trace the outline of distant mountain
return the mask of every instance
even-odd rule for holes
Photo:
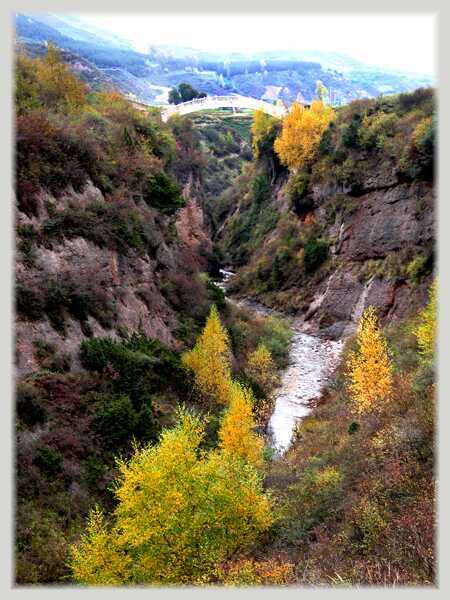
[[[96,44],[101,43],[128,50],[133,50],[132,43],[122,39],[114,34],[98,28],[90,23],[79,18],[74,15],[64,15],[58,14],[57,16],[50,13],[41,13],[35,17],[39,20],[56,29],[61,33],[72,38]]]
[[[131,98],[148,104],[166,104],[170,88],[182,82],[188,82],[196,88],[209,94],[223,94],[236,93],[274,101],[279,99],[289,103],[297,99],[308,103],[315,97],[317,80],[321,80],[330,92],[330,102],[336,105],[343,104],[355,99],[409,91],[434,84],[430,77],[377,69],[369,66],[344,54],[314,50],[298,52],[288,51],[272,51],[249,54],[239,53],[217,53],[176,46],[150,46],[146,54],[134,50],[129,42],[86,23],[80,17],[42,13],[40,14],[16,14],[16,38],[32,51],[33,45],[51,42],[67,52],[77,55],[91,64],[109,82]],[[102,76],[96,76],[97,83],[102,80]]]

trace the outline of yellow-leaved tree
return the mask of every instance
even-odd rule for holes
[[[259,109],[254,112],[253,116],[251,129],[252,141],[252,150],[254,156],[257,160],[262,152],[272,149],[273,143],[275,138],[276,132],[277,119]]]
[[[389,356],[387,343],[379,327],[377,315],[373,306],[369,306],[364,312],[359,322],[357,333],[357,350],[349,354],[348,365],[349,389],[356,411],[361,414],[376,411],[390,396],[392,390],[393,376],[393,367]]]
[[[263,458],[263,453],[264,443],[261,437],[254,431],[255,427],[255,422],[253,416],[253,397],[251,391],[237,382],[232,383],[229,405],[224,414],[219,432],[220,446],[224,454],[228,455],[231,459],[238,458],[256,467],[262,466]]]
[[[419,351],[424,365],[431,366],[434,359],[437,331],[437,283],[436,281],[430,286],[429,297],[429,302],[419,315],[418,323],[414,331],[418,343]]]
[[[203,331],[192,350],[183,354],[182,359],[183,364],[193,372],[197,391],[202,400],[208,404],[227,404],[230,396],[231,380],[230,357],[229,339],[226,329],[222,326],[216,306],[213,305]]]
[[[199,452],[199,445],[203,437],[203,427],[198,418],[180,410],[178,426],[164,431],[158,444],[135,451],[130,460],[119,464],[121,474],[115,490],[117,504],[109,526],[98,509],[91,512],[86,532],[78,544],[71,548],[71,569],[76,582],[91,585],[152,584],[161,585],[207,583],[219,564],[247,550],[273,522],[270,497],[263,493],[261,477],[250,463],[237,460],[221,449],[208,452]]]
[[[256,349],[248,357],[247,362],[246,371],[250,378],[260,386],[266,393],[271,391],[277,382],[276,369],[272,356],[266,345],[264,343],[260,343]]]
[[[310,108],[306,108],[297,102],[293,103],[289,112],[283,119],[281,133],[274,143],[274,147],[282,163],[286,165],[291,171],[296,171],[307,166],[314,157],[320,142],[322,134],[328,126],[334,115],[332,107],[326,106],[321,100],[313,101]]]

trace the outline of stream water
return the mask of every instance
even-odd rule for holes
[[[318,397],[338,363],[340,354],[342,350],[343,342],[327,340],[302,332],[300,324],[290,317],[286,317],[294,333],[291,342],[289,354],[289,364],[282,374],[280,384],[274,392],[274,410],[269,422],[268,429],[270,440],[275,450],[281,454],[288,448],[297,422],[309,414],[311,401]],[[229,301],[265,316],[272,314],[283,316],[280,312],[275,311],[249,299],[237,299],[227,296]],[[222,280],[219,285],[225,292],[227,283],[234,273],[226,270],[221,270]]]

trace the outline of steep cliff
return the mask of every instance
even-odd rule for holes
[[[106,200],[100,190],[90,184],[79,193],[69,189],[58,200],[42,191],[38,196],[37,215],[30,217],[19,211],[17,219],[19,236],[16,269],[18,303],[16,333],[18,371],[22,373],[39,370],[39,347],[45,342],[57,355],[64,356],[74,369],[80,369],[78,353],[81,342],[93,336],[110,336],[116,339],[125,333],[131,334],[139,332],[156,339],[173,349],[181,347],[176,332],[180,324],[180,305],[186,317],[200,311],[179,296],[187,296],[189,287],[195,287],[200,266],[206,262],[199,254],[199,247],[205,256],[208,250],[208,240],[201,230],[201,213],[195,213],[200,222],[186,216],[194,213],[195,200],[191,198],[175,222],[150,207],[125,200],[116,207]],[[120,229],[129,226],[128,232]],[[92,229],[87,222],[91,218]]]
[[[266,168],[267,156],[258,161],[235,183],[234,191],[228,192],[228,219],[216,236],[225,261],[240,267],[238,276],[233,281],[232,288],[237,294],[255,296],[265,304],[283,308],[303,320],[306,329],[319,330],[332,338],[351,332],[365,307],[372,303],[384,321],[405,317],[424,305],[433,267],[434,243],[434,205],[432,162],[433,97],[431,91],[420,90],[414,94],[371,101],[355,102],[340,110],[323,137],[315,159],[308,169],[290,175],[279,166],[277,180],[271,186]]]

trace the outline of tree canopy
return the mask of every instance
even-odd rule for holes
[[[281,135],[274,142],[274,147],[279,157],[280,161],[290,169],[296,171],[309,165],[316,153],[323,133],[328,126],[334,115],[333,109],[327,106],[320,100],[318,101],[313,101],[310,108],[305,108],[299,102],[294,102],[289,113],[283,118]]]
[[[270,498],[263,493],[261,477],[251,464],[237,455],[230,453],[226,443],[223,448],[206,453],[198,449],[205,431],[198,418],[181,409],[176,427],[164,431],[158,444],[135,451],[130,460],[120,462],[120,477],[115,490],[117,502],[111,527],[98,509],[91,512],[86,532],[78,545],[72,547],[71,565],[75,581],[89,585],[206,583],[219,563],[245,551],[269,527],[273,520]]]
[[[387,343],[379,327],[377,315],[373,306],[369,306],[364,312],[359,322],[357,336],[357,351],[351,352],[348,364],[349,390],[357,412],[362,413],[375,411],[380,408],[380,404],[386,401],[391,393],[393,380],[393,367],[388,352]]]
[[[181,83],[176,87],[172,88],[169,92],[169,103],[174,104],[178,104],[192,100],[196,98],[203,98],[207,96],[207,94],[199,91],[188,83]]]
[[[200,397],[206,404],[228,404],[230,395],[231,383],[230,354],[228,333],[221,324],[217,308],[213,304],[205,327],[194,348],[183,355],[182,360],[184,365],[194,373],[195,386]]]

